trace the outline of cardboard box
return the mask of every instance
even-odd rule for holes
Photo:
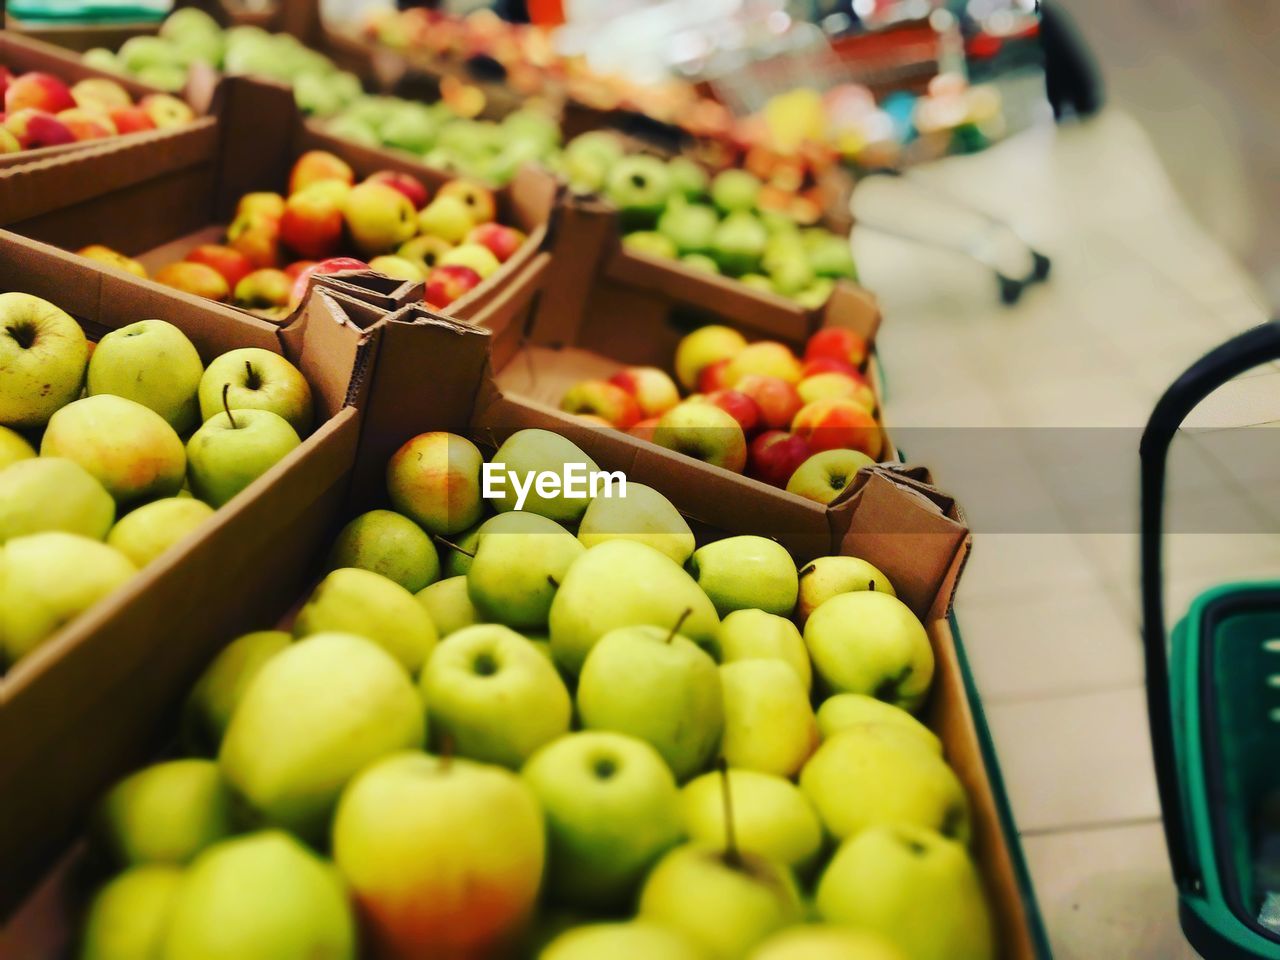
[[[135,102],[142,97],[162,91],[119,74],[94,69],[83,64],[77,56],[50,44],[8,31],[0,31],[0,66],[8,67],[16,73],[35,71],[50,73],[71,85],[83,79],[104,78],[117,82],[128,92]],[[105,140],[78,142],[10,153],[0,153],[0,170],[79,153],[101,147],[104,143],[136,145],[162,143],[191,128],[149,131],[122,135]],[[207,125],[209,121],[198,121],[194,126]]]
[[[516,430],[534,427],[559,431],[577,442],[604,469],[626,471],[631,481],[650,483],[666,494],[690,521],[701,542],[738,533],[782,534],[800,562],[835,551],[858,555],[877,565],[892,579],[901,596],[926,623],[938,663],[934,691],[923,717],[944,741],[947,757],[969,793],[974,815],[974,849],[995,914],[1002,960],[1026,960],[1037,956],[1031,921],[1035,909],[1018,880],[1020,861],[1015,835],[1005,832],[999,812],[1002,800],[992,784],[999,779],[983,752],[947,616],[950,600],[970,545],[969,532],[950,498],[910,475],[876,467],[860,476],[850,527],[839,535],[811,515],[793,515],[775,498],[737,490],[733,498],[707,474],[690,475],[674,455],[653,451],[618,432],[595,430],[574,419],[504,395],[490,373],[486,333],[410,306],[386,318],[376,329],[378,347],[363,396],[365,414],[358,449],[341,449],[354,482],[345,507],[329,499],[294,520],[293,536],[317,546],[352,514],[385,504],[385,460],[408,438],[425,430],[447,430],[472,437],[487,453]],[[121,776],[134,767],[143,748],[153,746],[163,730],[173,731],[174,710],[190,681],[216,649],[241,630],[285,622],[303,590],[276,592],[254,578],[239,584],[244,609],[234,628],[192,615],[186,643],[162,650],[173,664],[167,696],[145,704],[138,725],[153,732],[135,744],[112,748],[110,762]],[[74,887],[81,874],[74,854],[26,905],[9,927],[16,944],[66,942],[75,922],[74,911],[85,892]],[[303,585],[319,572],[316,561],[323,549],[304,555],[286,538],[263,539],[245,563],[253,570],[288,570],[290,582]],[[274,498],[293,493],[304,477],[292,475],[278,477]],[[92,798],[80,796],[83,812]],[[414,394],[424,402],[405,403]],[[99,746],[92,735],[86,748]]]
[[[361,177],[385,168],[413,174],[433,190],[451,178],[397,152],[360,146],[332,137],[299,116],[290,91],[281,84],[230,76],[217,85],[216,121],[202,121],[157,143],[123,143],[102,147],[71,157],[0,173],[0,225],[19,233],[72,250],[97,242],[140,259],[150,269],[178,260],[200,243],[220,242],[240,196],[255,190],[283,191],[294,159],[312,148],[332,151],[350,164]],[[450,307],[454,315],[465,318],[498,295],[505,282],[531,264],[545,238],[558,189],[552,177],[528,168],[510,185],[495,192],[500,219],[529,234],[523,247],[492,276]],[[236,314],[236,307],[220,306],[221,310]]]
[[[326,546],[320,532],[299,521],[340,504],[359,433],[359,402],[376,340],[370,330],[386,312],[322,286],[286,330],[244,314],[227,316],[199,298],[141,282],[53,248],[0,232],[0,291],[22,291],[50,300],[77,318],[92,338],[143,318],[171,321],[188,335],[206,362],[230,349],[253,346],[286,355],[300,368],[312,387],[318,425],[302,444],[195,532],[119,590],[70,623],[0,677],[4,722],[0,724],[0,823],[23,825],[21,830],[0,830],[0,914],[4,913],[77,829],[86,803],[118,775],[121,763],[137,763],[155,748],[154,712],[168,706],[176,684],[188,681],[192,662],[213,652],[212,640],[271,606],[274,597],[298,591],[297,570]],[[277,562],[258,568],[258,555],[268,547]]]

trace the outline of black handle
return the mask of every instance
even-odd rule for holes
[[[1197,881],[1189,851],[1174,750],[1173,724],[1163,607],[1162,532],[1167,453],[1174,436],[1189,413],[1220,386],[1252,368],[1280,358],[1280,320],[1275,320],[1237,335],[1196,362],[1172,384],[1157,403],[1141,438],[1141,554],[1143,621],[1148,711],[1165,833],[1175,879],[1180,887],[1194,887]]]

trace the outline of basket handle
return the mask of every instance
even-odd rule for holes
[[[1223,384],[1257,366],[1280,358],[1280,320],[1274,320],[1242,333],[1218,347],[1187,369],[1166,391],[1156,405],[1144,431],[1140,445],[1141,469],[1141,561],[1143,624],[1148,712],[1165,833],[1175,880],[1180,887],[1194,887],[1197,881],[1189,849],[1176,764],[1163,602],[1162,535],[1167,454],[1175,433],[1193,409]]]

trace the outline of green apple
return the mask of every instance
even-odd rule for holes
[[[580,465],[588,474],[600,470],[596,463],[570,440],[550,431],[539,429],[524,429],[513,434],[500,446],[492,459],[491,468],[515,474],[514,482],[509,476],[491,501],[498,511],[506,512],[521,509],[544,516],[562,523],[571,524],[580,520],[589,505],[590,498],[568,498],[560,492],[547,496],[538,493],[534,480],[537,474],[545,472],[564,477],[569,465]],[[515,487],[517,482],[527,486],[527,495],[521,504]]]
[[[129,558],[137,567],[142,568],[160,556],[203,524],[215,512],[208,504],[190,497],[175,496],[145,504],[129,512],[111,528],[106,542]]]
[[[180,434],[185,434],[195,427],[201,420],[197,395],[204,369],[195,347],[179,328],[162,320],[148,318],[107,333],[100,341],[89,360],[86,387],[87,395],[112,394],[136,401],[158,413]]]
[[[412,109],[407,106],[398,110],[381,125],[378,131],[382,144],[421,155],[434,147],[440,124],[433,111],[423,109]]]
[[[114,877],[95,893],[85,918],[78,960],[135,960],[148,957],[158,957],[164,930],[184,875],[181,869],[169,866],[152,865],[132,868]]]
[[[669,205],[658,220],[657,230],[673,243],[680,254],[703,253],[710,249],[714,235],[720,219],[713,209],[705,205],[678,201]]]
[[[742,284],[748,287],[768,293],[775,293],[777,292],[772,281],[767,276],[757,273],[746,273],[741,275],[737,278]]]
[[[37,456],[35,449],[22,435],[7,427],[0,426],[0,471],[19,460],[31,459]]]
[[[563,933],[538,954],[538,960],[644,960],[704,960],[705,954],[679,933],[660,925],[639,920],[622,922],[596,923],[576,927]]]
[[[732,612],[721,622],[716,639],[717,659],[724,664],[745,660],[762,659],[775,659],[787,664],[794,672],[807,693],[812,685],[812,670],[807,650],[799,631],[791,621],[782,616],[755,609],[740,609]]]
[[[785,250],[771,257],[767,251],[762,261],[774,290],[785,296],[795,296],[813,284],[815,277],[814,271],[803,248]]]
[[[713,960],[733,960],[745,957],[754,946],[774,932],[799,922],[805,914],[791,872],[784,866],[754,854],[689,843],[668,853],[651,872],[642,889],[638,913],[641,920],[657,923],[684,934]]]
[[[755,535],[741,535],[712,542],[695,551],[688,563],[690,573],[715,604],[718,614],[723,617],[736,610],[756,609],[782,616],[790,616],[796,604],[798,585],[796,566],[788,551],[775,541]]]
[[[271,411],[260,409],[241,409],[212,416],[192,435],[187,445],[187,476],[192,492],[198,497],[216,507],[224,505],[278,463],[302,442],[290,423]]]
[[[618,208],[624,224],[631,226],[651,226],[666,205],[672,189],[671,179],[665,162],[654,156],[636,154],[623,157],[614,163],[609,173],[605,191],[608,200]]]
[[[745,170],[732,168],[720,172],[711,180],[710,191],[711,198],[716,207],[726,214],[755,209],[757,201],[762,185],[758,177]]]
[[[473,270],[483,279],[493,275],[501,265],[495,254],[484,244],[472,242],[464,242],[450,249],[439,258],[439,266],[458,265],[467,267]]]
[[[422,747],[425,734],[425,720],[420,699],[402,665],[372,641],[354,635],[329,633],[310,636],[287,647],[263,664],[233,712],[219,752],[219,764],[225,778],[255,820],[295,832],[306,840],[319,841],[325,836],[337,797],[348,780],[372,761],[399,750]]]
[[[750,274],[759,267],[768,238],[767,231],[755,216],[746,212],[736,212],[728,215],[718,226],[712,239],[711,254],[723,272],[732,275]]]
[[[546,629],[549,612],[556,592],[572,563],[587,551],[582,543],[561,525],[536,513],[519,511],[497,515],[480,526],[477,548],[466,577],[470,599],[485,620],[519,629]]]
[[[720,666],[724,712],[724,731],[720,749],[729,766],[792,777],[804,765],[819,741],[817,726],[807,692],[788,663],[773,659],[748,659]]]
[[[993,960],[997,955],[993,925],[979,875],[963,845],[926,829],[899,824],[868,828],[842,844],[823,874],[817,890],[817,907],[824,920],[878,934],[902,949],[903,955],[913,960]]]
[[[316,587],[298,613],[293,625],[294,636],[298,638],[332,632],[353,634],[372,640],[392,656],[410,673],[416,675],[435,647],[438,639],[437,632],[426,610],[411,593],[395,581],[369,570],[348,567],[333,570]]]
[[[200,851],[233,833],[232,798],[215,762],[202,759],[180,759],[151,765],[129,775],[112,787],[98,807],[95,834],[113,862],[122,867],[146,864],[182,865],[191,861]]]
[[[913,612],[894,596],[876,590],[839,594],[825,601],[809,617],[804,626],[804,639],[819,677],[831,692],[863,693],[910,710],[919,709],[928,693],[934,670],[934,658],[927,633]]]
[[[874,590],[896,597],[896,592],[888,577],[874,565],[857,557],[845,556],[827,556],[818,558],[804,565],[799,572],[800,582],[796,617],[802,627],[815,609],[827,600],[839,594],[868,590]]]
[[[686,401],[665,412],[659,419],[652,436],[655,444],[681,454],[736,473],[742,472],[747,462],[747,447],[745,435],[738,421],[726,411],[711,403]]]
[[[384,183],[366,180],[352,187],[346,198],[343,212],[347,231],[358,250],[366,256],[390,252],[408,240],[418,232],[418,215],[412,203],[403,193]]]
[[[693,553],[696,543],[688,523],[670,501],[663,494],[644,484],[628,481],[626,497],[600,497],[592,501],[583,515],[578,531],[578,538],[588,549],[613,539],[633,540],[650,546],[665,554],[678,564],[684,564]]]
[[[724,710],[716,665],[712,658],[692,641],[676,632],[678,620],[671,627],[623,626],[606,633],[591,649],[582,667],[577,692],[578,716],[584,728],[624,733],[648,742],[663,756],[678,780],[685,780],[704,768],[714,753],[723,728]]]
[[[695,161],[685,156],[678,156],[668,161],[667,168],[674,192],[690,200],[696,199],[706,194],[709,182],[709,177],[705,169]]]
[[[623,158],[625,151],[620,139],[612,131],[597,130],[584,133],[574,138],[565,146],[564,153],[565,172],[572,187],[579,192],[598,192],[603,188],[614,165]]]
[[[864,724],[835,734],[821,745],[801,772],[800,786],[817,810],[830,834],[843,840],[871,826],[885,824],[915,824],[967,842],[970,830],[969,804],[962,785],[941,756],[915,734],[894,724]]]
[[[527,107],[516,110],[503,118],[501,126],[505,137],[534,142],[543,150],[552,150],[561,143],[561,127],[554,118],[544,111]]]
[[[923,743],[940,756],[943,752],[941,741],[931,730],[908,712],[899,707],[862,694],[842,693],[828,698],[820,704],[816,716],[822,738],[827,739],[844,730],[866,724],[889,724],[898,726],[918,737]]]
[[[909,960],[908,956],[887,940],[872,933],[840,926],[814,924],[790,928],[770,937],[751,954],[748,960]]]
[[[331,568],[352,567],[372,571],[392,580],[415,594],[440,577],[440,560],[431,538],[416,523],[404,516],[389,510],[380,509],[364,513],[351,520],[340,532],[331,550],[329,562]]]
[[[448,737],[458,755],[518,769],[538,748],[569,731],[572,709],[570,696],[554,667],[523,636],[500,624],[482,624],[458,630],[439,644],[421,674],[419,685],[434,735],[442,742]]]
[[[240,348],[224,353],[210,363],[200,381],[198,394],[201,417],[206,421],[224,411],[225,405],[234,410],[250,409],[267,410],[285,419],[301,437],[309,431],[313,421],[313,403],[311,389],[302,373],[285,357],[262,348]],[[224,388],[229,383],[231,388],[226,392],[224,405]]]
[[[813,270],[818,276],[836,278],[845,278],[855,282],[858,280],[858,273],[848,238],[829,233],[825,238],[807,245],[808,260]]]
[[[442,577],[464,577],[469,572],[479,540],[479,530],[487,520],[481,521],[461,532],[441,542],[442,556]]]
[[[794,295],[793,299],[802,307],[809,310],[816,310],[822,307],[830,297],[834,287],[834,283],[830,278],[818,277],[812,284]]]
[[[359,117],[345,114],[331,118],[325,125],[326,131],[338,138],[363,146],[376,148],[382,145],[381,138],[375,129],[367,122]]]
[[[100,540],[107,535],[115,516],[115,501],[94,476],[74,461],[58,457],[43,457],[18,461],[0,470],[0,544],[16,537],[47,531],[62,531]]]
[[[188,750],[203,755],[216,755],[233,712],[250,684],[266,662],[289,646],[293,638],[286,631],[266,630],[242,635],[223,648],[204,671],[190,692],[184,705],[182,719],[183,741]]]
[[[395,510],[411,519],[430,534],[452,536],[478,523],[485,507],[481,498],[481,470],[484,460],[476,446],[464,437],[441,431],[419,434],[405,442],[388,462],[386,476],[388,495]],[[447,558],[445,573],[450,576],[465,572],[449,566],[451,560]]]
[[[627,540],[611,540],[591,548],[571,566],[553,602],[549,618],[551,645],[558,666],[576,675],[597,640],[619,627],[660,624],[675,625],[679,620],[681,634],[700,646],[712,647],[719,622],[713,605],[688,574],[665,554],[645,544]]]
[[[800,872],[807,871],[815,862],[823,847],[824,838],[822,824],[812,806],[795,784],[781,777],[753,770],[731,769],[727,771],[731,796],[734,837],[741,850],[761,856]],[[725,829],[724,772],[711,772],[692,780],[681,790],[680,808],[683,827],[691,841],[722,849],[728,842]]]
[[[698,253],[693,253],[680,256],[680,261],[687,266],[698,271],[718,275],[720,272],[719,266],[713,258],[707,255]]]
[[[98,70],[119,73],[125,70],[113,51],[105,48],[97,47],[85,51],[81,58],[85,66]]]
[[[157,413],[134,401],[111,395],[98,395],[75,401],[58,410],[50,419],[41,442],[41,456],[65,457],[78,463],[97,479],[118,504],[125,505],[176,494],[182,488],[187,464],[182,442],[171,426]]]
[[[455,576],[436,581],[418,592],[416,597],[426,610],[441,639],[464,628],[486,622],[470,599],[466,576]]]
[[[73,534],[55,531],[14,538],[0,548],[0,657],[12,664],[38,646],[75,618],[128,581],[137,571],[133,564],[119,552],[103,543]]]
[[[371,954],[389,957],[512,957],[511,946],[533,914],[546,864],[544,817],[532,792],[522,778],[500,767],[404,751],[376,763],[361,772],[343,793],[334,821],[332,854],[355,899],[362,905]]]
[[[597,908],[621,907],[629,904],[644,875],[654,861],[682,838],[679,811],[679,794],[674,779],[662,756],[645,741],[615,733],[590,731],[571,734],[542,747],[529,759],[521,774],[533,789],[547,818],[550,872],[547,891],[560,902],[573,906]]]
[[[667,259],[676,258],[680,252],[674,242],[666,235],[656,231],[643,230],[627,233],[622,239],[622,245],[625,250]]]
[[[160,957],[193,958],[234,957],[238,960],[302,960],[322,957],[334,960],[355,960],[357,953],[357,928],[340,878],[331,866],[283,831],[268,830],[225,841],[204,851],[189,867],[174,899]]]
[[[0,293],[0,369],[5,373],[0,385],[0,424],[12,427],[41,427],[58,410],[80,394],[89,352],[88,343],[80,326],[70,315],[42,298],[19,292]]]

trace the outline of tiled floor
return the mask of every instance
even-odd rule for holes
[[[961,586],[957,609],[1055,952],[1059,960],[1177,960],[1194,955],[1178,931],[1151,761],[1139,637],[1136,516],[1137,441],[1159,391],[1193,360],[1231,334],[1266,319],[1261,295],[1239,267],[1185,214],[1140,128],[1123,113],[1111,112],[1082,128],[1036,130],[983,155],[946,161],[918,175],[1011,220],[1021,233],[1053,257],[1054,276],[1012,310],[999,307],[990,274],[962,259],[855,229],[855,249],[866,282],[881,294],[886,318],[881,344],[888,379],[890,424],[909,457],[931,464],[940,483],[966,503],[976,534],[974,555]],[[1222,428],[1280,420],[1280,372],[1266,370],[1223,391],[1197,413],[1195,424],[1213,429],[1175,443],[1171,500],[1182,531],[1169,537],[1169,610],[1180,610],[1197,591],[1220,581],[1280,574],[1280,490],[1269,458],[1237,456],[1259,439]],[[902,195],[902,184],[873,182],[861,187],[856,210],[866,219],[889,220],[910,209],[911,225],[949,229],[938,211]]]

